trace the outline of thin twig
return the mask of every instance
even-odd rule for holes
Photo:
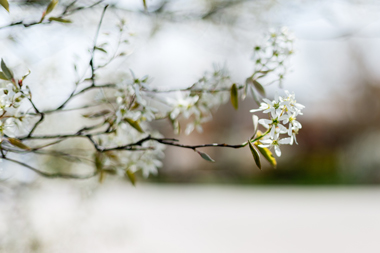
[[[104,16],[105,13],[109,5],[106,5],[103,10],[99,23],[97,28],[96,33],[94,40],[93,47],[92,49],[91,56],[89,64],[91,69],[91,76],[92,86],[95,86],[95,74],[94,59],[97,41],[102,23]]]
[[[86,175],[82,175],[65,173],[50,173],[39,170],[27,164],[17,160],[12,159],[7,157],[3,157],[2,159],[15,163],[27,168],[44,177],[51,178],[56,178],[75,179],[88,179],[93,177],[97,175],[99,172],[98,170],[94,170],[94,172],[90,174]]]
[[[28,138],[31,137],[34,132],[40,124],[41,123],[43,122],[45,115],[44,113],[40,113],[40,119],[34,124],[33,128],[32,128],[27,136]]]
[[[58,110],[62,109],[73,97],[93,88],[97,88],[99,87],[95,86],[95,76],[94,59],[94,55],[95,53],[97,40],[102,22],[106,11],[108,7],[108,5],[106,5],[103,9],[99,23],[97,27],[96,33],[95,35],[94,42],[91,54],[90,62],[89,63],[91,70],[91,78],[90,76],[91,82],[91,86],[88,87],[84,89],[77,93],[76,92],[76,86],[73,91],[70,95],[57,109]]]
[[[28,99],[34,109],[36,113],[40,114],[40,119],[35,123],[33,127],[30,131],[28,135],[28,137],[32,136],[32,135],[37,128],[40,123],[42,123],[42,122],[44,119],[45,114],[40,112],[34,103],[31,98],[28,97]]]
[[[69,12],[69,9],[78,1],[76,0],[75,0],[65,7],[63,11],[58,17],[59,18],[64,18],[69,15],[71,15],[82,10],[91,8],[96,6],[103,2],[103,0],[101,0],[95,3],[88,6],[84,6],[75,8]],[[0,27],[0,30],[6,28],[10,28],[10,27],[22,25],[23,26],[26,28],[37,25],[44,25],[52,23],[51,19],[44,22],[35,21],[28,23],[24,23],[23,19],[22,21],[13,22],[7,25]]]

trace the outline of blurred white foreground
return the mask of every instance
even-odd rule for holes
[[[380,232],[380,188],[371,187],[339,188],[249,187],[231,186],[157,185],[138,184],[136,189],[127,183],[109,180],[104,185],[97,185],[92,182],[78,182],[55,180],[42,180],[36,185],[20,187],[9,186],[9,182],[3,182],[0,186],[0,252],[93,252],[123,252],[138,253],[142,252],[189,253],[276,252],[302,253],[321,252],[380,252],[379,236]]]

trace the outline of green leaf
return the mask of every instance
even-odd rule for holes
[[[211,162],[215,162],[215,160],[214,160],[207,154],[203,152],[197,151],[196,152],[205,160]]]
[[[98,50],[107,54],[107,51],[104,49],[100,47],[96,47],[95,45],[94,49],[97,50]]]
[[[8,0],[0,0],[0,5],[2,5],[9,13],[9,5]]]
[[[10,143],[14,146],[24,150],[31,150],[31,148],[21,142],[22,141],[16,138],[8,138],[9,143]]]
[[[245,84],[243,90],[242,100],[246,100],[245,99],[248,93],[248,86],[249,85]]]
[[[267,148],[264,148],[257,146],[261,143],[258,141],[257,140],[254,144],[259,151],[270,164],[275,168],[276,168],[277,164],[276,160],[273,155],[271,151]],[[263,136],[262,135],[261,131],[257,131],[257,137]]]
[[[5,77],[8,78],[5,80],[11,80],[13,79],[13,75],[12,71],[8,69],[8,68],[2,58],[1,63],[1,68]]]
[[[258,129],[258,122],[259,118],[255,115],[252,116],[254,129],[254,136],[253,134],[254,138]]]
[[[253,81],[252,77],[250,77],[246,79],[245,83],[247,86],[252,85],[253,85],[253,83],[252,79]]]
[[[97,171],[101,171],[103,166],[103,157],[102,153],[98,152],[94,154],[94,158],[95,166],[97,170]]]
[[[51,17],[50,16],[49,21],[54,21],[64,23],[72,23],[72,21],[67,19],[63,19],[58,17]]]
[[[138,132],[143,133],[144,133],[143,129],[140,126],[138,122],[133,120],[129,118],[125,118],[124,121],[126,122],[138,131]]]
[[[174,132],[174,133],[178,135],[180,132],[181,128],[179,122],[179,121],[174,119],[174,120],[170,118],[170,115],[168,116],[173,128]]]
[[[261,166],[260,157],[258,153],[254,147],[253,146],[251,142],[251,141],[248,140],[249,146],[250,149],[256,164],[261,171]]]
[[[147,10],[147,5],[146,0],[143,0],[143,3],[145,11]]]
[[[104,157],[102,153],[98,152],[97,151],[94,155],[94,159],[96,170],[99,174],[99,178],[98,179],[99,183],[102,183],[104,181],[106,174],[103,169],[103,163]]]
[[[253,87],[254,86],[252,77],[248,77],[250,78],[247,78],[245,82],[246,88],[247,90],[248,88],[249,87],[252,94],[253,98],[256,103],[256,104],[260,106],[260,103],[256,93]]]
[[[108,169],[103,169],[103,172],[109,175],[117,175],[117,171],[116,170],[111,168],[106,168]]]
[[[99,172],[99,180],[98,178],[99,183],[103,183],[105,179],[106,173],[105,171],[101,169]]]
[[[269,70],[263,71],[258,71],[259,73],[266,74],[274,70],[271,70],[273,69]]]
[[[91,113],[82,115],[83,117],[88,118],[98,118],[106,115],[110,113],[111,113],[111,111],[106,109],[107,110],[103,110],[99,112]]]
[[[236,110],[238,109],[238,90],[236,84],[234,83],[231,87],[230,91],[231,99],[231,103]]]
[[[256,80],[252,79],[253,84],[256,89],[261,95],[265,96],[265,90],[263,86]]]
[[[92,81],[94,79],[92,78],[87,78],[82,81]],[[95,75],[94,76],[95,78]]]
[[[116,155],[118,154],[112,151],[106,151],[108,152],[104,152],[105,157],[106,156],[111,160],[119,163],[120,162],[119,157],[120,156]]]
[[[127,169],[126,172],[126,174],[128,178],[132,184],[134,187],[136,183],[136,179],[135,175],[131,170]]]
[[[4,80],[8,80],[4,73],[2,72],[0,72],[0,79]]]
[[[30,76],[31,71],[29,70],[28,69],[28,73],[27,73],[23,76],[22,77],[20,80],[23,81],[29,74]]]
[[[251,92],[254,100],[257,105],[260,106],[260,103],[259,98],[258,98],[256,93],[252,86],[250,86]]]
[[[51,12],[55,8],[59,1],[57,0],[52,0],[47,7],[44,15],[45,16]]]
[[[255,145],[260,152],[267,160],[273,167],[274,168],[276,168],[277,165],[276,158],[275,159],[271,151],[267,148],[263,148],[258,146],[259,145],[256,141]]]

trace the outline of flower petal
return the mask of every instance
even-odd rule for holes
[[[275,147],[274,145],[275,152],[278,157],[282,156],[281,155],[281,151],[278,145],[276,145]]]
[[[278,141],[279,144],[290,144],[291,142],[291,138],[289,137],[285,138],[284,138]]]

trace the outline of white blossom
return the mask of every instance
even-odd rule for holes
[[[194,96],[190,96],[189,94],[179,93],[178,93],[176,98],[167,98],[167,101],[170,106],[172,106],[172,108],[170,112],[170,117],[172,120],[176,119],[181,113],[185,118],[189,118],[191,115],[196,114],[200,114],[200,112],[198,108],[196,108],[195,104],[196,104],[199,98],[200,97],[196,95]]]
[[[158,168],[162,166],[161,160],[164,156],[165,145],[164,145],[152,140],[143,143],[142,146],[138,146],[140,150],[117,153],[118,161],[119,161],[116,165],[119,174],[121,175],[125,174],[126,170],[129,170],[134,173],[141,170],[144,177],[147,177],[151,174],[156,175]],[[115,145],[120,146],[136,142],[146,137],[148,133],[139,133],[135,131],[132,131],[132,127],[124,123],[123,128],[119,128],[115,135],[108,135],[103,137],[99,137],[99,141],[105,146],[113,146]],[[162,138],[161,134],[157,132],[150,132],[149,134],[153,137],[158,138]],[[107,165],[112,164],[113,161],[110,159],[104,162]]]
[[[222,66],[214,65],[214,72],[206,72],[202,78],[192,86],[189,93],[182,93],[182,96],[189,98],[187,103],[181,102],[186,106],[179,106],[177,101],[177,108],[170,112],[170,119],[177,119],[180,113],[187,119],[191,118],[191,121],[186,125],[185,134],[190,134],[195,129],[199,132],[203,132],[202,124],[211,120],[212,120],[212,111],[217,109],[222,104],[226,103],[229,99],[229,94],[222,90],[228,90],[232,84],[226,67]],[[189,97],[197,97],[192,99]]]
[[[296,102],[295,96],[294,92],[290,93],[286,90],[285,92],[287,96],[288,97],[282,98],[283,102],[287,104],[287,109],[291,112],[295,114],[296,117],[298,114],[302,115],[301,110],[305,108],[305,106]]]
[[[127,118],[133,120],[137,122],[150,121],[154,120],[156,117],[157,109],[149,105],[148,98],[141,93],[140,89],[145,86],[148,81],[148,77],[145,77],[141,80],[137,79],[124,81],[117,84],[117,90],[114,95],[117,107],[115,112],[116,122],[118,124],[122,124]]]
[[[28,86],[23,87],[22,89],[16,85],[12,83],[7,83],[5,87],[0,89],[0,136],[2,139],[5,133],[10,136],[14,136],[20,127],[25,127],[29,123],[25,120],[26,116],[19,108],[20,106],[26,98],[30,98],[31,94]]]
[[[287,137],[288,138],[279,139],[279,134],[276,134],[274,138],[269,138],[261,140],[259,141],[263,144],[259,144],[259,147],[267,148],[271,148],[274,147],[275,152],[278,157],[282,156],[281,155],[281,151],[279,146],[285,144],[290,144],[291,142],[291,138]]]
[[[260,108],[251,110],[250,112],[256,112],[261,111],[269,115],[269,119],[261,119],[257,122],[267,129],[265,136],[260,140],[261,147],[274,147],[277,156],[281,156],[281,151],[279,147],[280,144],[288,144],[292,145],[294,142],[298,145],[297,141],[296,136],[302,127],[301,123],[296,120],[297,115],[302,115],[301,110],[305,108],[304,106],[296,102],[294,93],[290,93],[287,91],[285,91],[286,97],[282,97],[275,94],[274,100],[264,99],[262,104],[261,102]],[[283,138],[279,138],[282,134],[286,134],[290,137]]]
[[[293,54],[293,46],[294,36],[290,34],[287,28],[282,28],[279,30],[272,29],[268,35],[264,39],[265,42],[259,44],[254,47],[254,53],[252,59],[255,63],[255,73],[263,74],[264,73],[270,75],[274,80],[271,82],[277,82],[281,85],[282,81],[284,77],[288,71],[286,62],[287,63],[289,56]]]

